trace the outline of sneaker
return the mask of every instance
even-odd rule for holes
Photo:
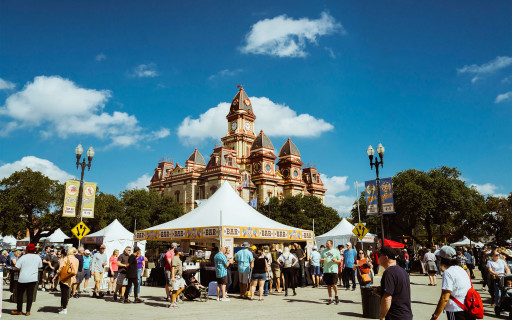
[[[171,309],[177,309],[178,307],[179,306],[175,303],[171,303],[169,307]]]
[[[508,317],[510,313],[507,311],[503,311],[500,313],[506,317]]]
[[[103,298],[104,296],[103,292],[99,291],[101,292],[98,292],[98,298]]]
[[[231,300],[228,298],[222,298],[221,301],[224,302],[228,302]]]
[[[43,287],[42,286],[41,291],[45,292],[47,290]]]
[[[124,299],[123,303],[132,303],[132,301],[128,299]]]
[[[327,303],[327,305],[331,305],[333,302],[332,298],[331,300],[330,298]]]
[[[81,293],[88,293],[88,291],[89,290],[85,289],[80,292]]]
[[[96,292],[93,292],[93,293],[92,297],[95,298],[99,297],[98,296]]]
[[[339,303],[339,299],[336,295],[335,300],[335,304],[338,305]]]
[[[145,301],[139,298],[136,298],[134,301],[134,303],[142,303]]]
[[[113,301],[117,301],[117,293],[114,293],[113,299],[115,300]]]
[[[217,301],[221,301],[221,298],[217,297],[216,300]]]
[[[110,291],[107,291],[106,294],[108,297],[110,295]]]
[[[67,309],[63,309],[57,314],[65,314],[63,315],[67,314]]]

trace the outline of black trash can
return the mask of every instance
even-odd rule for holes
[[[379,319],[380,313],[380,305],[381,297],[373,293],[373,292],[377,290],[377,287],[360,287],[361,292],[363,315],[364,318]]]
[[[10,298],[10,302],[17,303],[18,280],[19,276],[19,270],[14,269],[16,270],[11,270],[10,277],[10,285],[9,289],[12,294]],[[38,281],[34,287],[34,288],[33,292],[31,292],[25,291],[23,295],[23,303],[27,303],[27,294],[32,294],[33,296],[33,302],[37,301],[36,300],[37,293],[38,289],[38,285],[41,281],[42,277],[42,268],[40,268],[38,274]]]

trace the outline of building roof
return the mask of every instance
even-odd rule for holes
[[[252,104],[245,91],[241,86],[239,90],[233,100],[230,109],[230,113],[237,110],[243,110],[247,111],[252,114],[253,114]]]
[[[271,141],[265,133],[264,133],[262,129],[254,141],[251,147],[251,151],[254,150],[258,149],[263,147],[266,148],[274,150],[274,147]]]
[[[289,137],[282,147],[279,154],[279,157],[281,157],[289,155],[295,155],[300,157],[300,153],[298,148],[296,146],[291,140]]]
[[[204,158],[196,148],[195,150],[190,156],[187,161],[189,161],[193,162],[197,164],[204,165],[206,165]]]

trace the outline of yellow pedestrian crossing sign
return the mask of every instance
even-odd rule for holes
[[[90,232],[90,229],[86,226],[84,222],[81,222],[71,229],[72,233],[80,240]]]
[[[369,231],[363,224],[359,222],[352,231],[359,239],[360,240],[362,240]]]

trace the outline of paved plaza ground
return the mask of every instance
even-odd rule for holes
[[[58,318],[77,319],[105,319],[109,318],[122,319],[164,319],[168,317],[179,317],[183,319],[253,319],[257,317],[267,317],[271,319],[314,319],[318,317],[325,319],[363,319],[362,315],[361,296],[359,288],[354,291],[340,290],[339,295],[341,301],[339,305],[326,305],[327,291],[325,287],[317,288],[297,288],[297,296],[277,294],[267,296],[264,301],[249,301],[231,297],[231,302],[217,302],[213,296],[208,302],[186,301],[178,309],[172,310],[168,309],[169,304],[164,301],[164,289],[159,287],[147,287],[143,286],[141,291],[145,304],[122,304],[118,302],[114,302],[111,296],[104,299],[95,299],[90,297],[90,293],[78,299],[71,299],[68,308],[68,315],[58,315],[60,299],[59,293],[38,292],[37,299],[32,308],[31,318],[38,319],[54,319]],[[412,307],[415,319],[429,319],[435,309],[441,290],[441,278],[438,276],[438,285],[434,287],[428,286],[428,276],[411,275]],[[485,308],[485,319],[501,319],[495,316],[491,307],[488,292],[480,290],[482,285],[475,283],[475,288],[481,293]],[[16,317],[9,314],[16,306],[7,300],[11,293],[4,288],[2,318],[9,319]],[[446,319],[446,315],[442,314],[440,319]],[[376,277],[378,283],[381,277]]]

